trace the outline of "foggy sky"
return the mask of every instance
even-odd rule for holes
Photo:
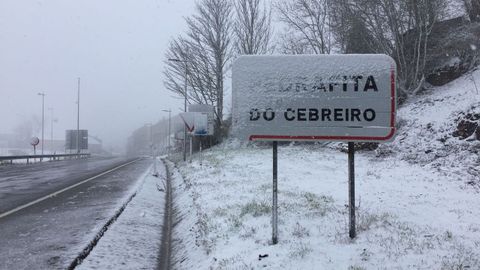
[[[80,118],[80,128],[89,130],[90,134],[99,136],[104,142],[104,146],[124,147],[126,139],[134,129],[148,122],[155,122],[169,115],[161,110],[170,108],[176,114],[184,103],[164,88],[162,76],[164,53],[171,38],[183,32],[186,27],[183,17],[193,13],[194,1],[189,0],[38,0],[0,0],[0,133],[12,133],[17,124],[33,117],[41,118],[41,98],[37,92],[45,92],[45,108],[46,118],[45,139],[50,139],[50,112],[47,108],[52,107],[59,123],[54,124],[54,138],[64,139],[65,129],[76,129],[76,110],[77,78],[81,77]]]

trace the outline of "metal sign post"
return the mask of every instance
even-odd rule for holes
[[[193,144],[193,136],[194,135],[190,134],[190,144],[189,142],[190,150],[189,148],[190,152],[190,156],[189,154],[190,159],[190,163],[192,160]]]
[[[272,213],[272,243],[277,245],[278,241],[278,196],[277,198],[278,192],[278,170],[277,145],[278,145],[277,141],[273,141],[273,189],[272,187],[273,192]]]
[[[30,144],[33,146],[34,150],[34,155],[36,155],[36,147],[39,143],[40,141],[38,137],[34,137],[30,140]],[[36,158],[34,158],[34,162],[36,162]],[[27,158],[27,162],[28,164],[28,160]]]
[[[152,152],[153,168],[153,173],[152,175],[156,177],[158,177],[159,174],[158,173],[156,162],[157,160],[156,148],[152,143]]]
[[[349,178],[348,183],[349,208],[349,235],[352,239],[356,237],[355,211],[355,185],[354,162],[354,142],[348,142],[348,174]]]

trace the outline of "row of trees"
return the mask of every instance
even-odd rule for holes
[[[223,126],[223,116],[224,82],[226,73],[234,56],[238,54],[264,54],[273,52],[270,43],[272,35],[271,16],[265,5],[259,0],[242,0],[238,1],[216,0],[204,0],[196,3],[196,13],[186,20],[188,28],[187,33],[172,40],[166,54],[165,84],[168,89],[181,96],[186,97],[189,103],[209,104],[215,106],[216,122],[216,131],[221,134]],[[184,83],[185,78],[189,89],[185,92]]]
[[[430,35],[434,24],[445,16],[447,0],[279,0],[275,1],[253,0],[200,0],[196,5],[195,14],[186,19],[188,31],[172,40],[166,53],[165,86],[171,91],[187,99],[189,103],[210,104],[216,106],[216,121],[218,132],[223,126],[223,114],[224,80],[231,62],[236,55],[245,54],[268,54],[272,53],[299,54],[364,53],[384,53],[394,58],[398,66],[399,90],[409,95],[415,94],[425,81],[424,72]],[[480,0],[463,0],[472,20],[476,18],[471,9],[480,6]],[[283,26],[282,32],[273,40],[272,14]],[[188,87],[188,92],[184,88],[185,77]],[[166,59],[175,59],[178,61],[170,61]]]

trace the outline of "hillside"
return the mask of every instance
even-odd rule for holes
[[[192,163],[170,163],[175,187],[174,193],[179,222],[175,230],[176,268],[183,269],[480,269],[480,251],[479,166],[480,138],[469,135],[459,124],[463,118],[478,123],[480,97],[473,80],[480,85],[480,70],[440,87],[433,88],[431,92],[409,100],[398,112],[398,134],[393,142],[382,145],[374,152],[359,152],[356,156],[357,221],[358,237],[351,241],[348,236],[347,183],[347,155],[339,151],[336,143],[328,147],[292,144],[279,147],[279,243],[271,246],[271,226],[270,222],[272,149],[266,146],[231,141],[194,156]]]
[[[386,154],[395,156],[412,164],[419,164],[434,170],[441,175],[451,181],[462,181],[478,188],[480,183],[480,161],[479,157],[480,143],[480,70],[476,70],[446,85],[433,88],[430,93],[412,99],[402,108],[398,112],[397,121],[399,128],[395,141],[391,144],[385,144],[376,151],[379,156]]]

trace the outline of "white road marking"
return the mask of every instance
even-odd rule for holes
[[[116,167],[97,175],[77,183],[45,196],[28,203],[17,207],[13,209],[6,212],[0,214],[0,219],[28,207],[36,204],[50,198],[58,195],[64,192],[95,179],[111,172],[128,165],[135,162],[139,160],[140,159],[137,159],[130,162],[121,165]]]

